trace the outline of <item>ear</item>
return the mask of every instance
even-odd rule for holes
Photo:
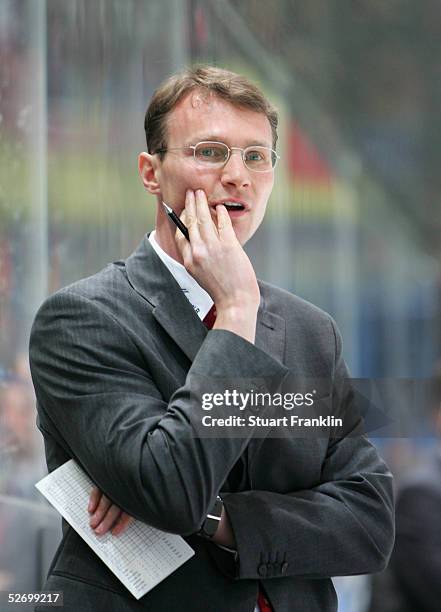
[[[141,152],[138,157],[138,168],[141,179],[146,189],[153,194],[160,194],[160,187],[157,176],[158,166],[158,161],[156,157],[146,152]]]

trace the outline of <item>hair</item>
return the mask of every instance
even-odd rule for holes
[[[274,106],[268,101],[259,88],[243,76],[227,70],[212,66],[198,65],[187,69],[168,78],[155,91],[145,114],[144,126],[146,137],[147,149],[149,153],[155,153],[167,147],[167,118],[170,113],[184,96],[194,90],[200,90],[208,96],[214,95],[238,107],[261,113],[267,117],[272,131],[272,147],[276,149],[277,139],[278,113]],[[162,158],[165,153],[158,153]]]

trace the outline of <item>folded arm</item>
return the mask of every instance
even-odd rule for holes
[[[224,502],[235,535],[237,546],[236,564],[232,564],[216,550],[212,551],[220,567],[230,575],[242,579],[265,578],[289,576],[316,578],[369,573],[381,571],[387,566],[394,542],[394,507],[392,475],[372,444],[365,437],[363,424],[348,381],[349,375],[342,356],[340,335],[331,319],[332,334],[335,340],[335,352],[331,395],[333,415],[343,419],[345,431],[337,436],[331,431],[328,441],[323,435],[312,440],[305,440],[301,438],[264,440],[269,445],[264,457],[260,452],[260,462],[254,469],[254,490],[223,494]],[[265,473],[274,463],[273,472],[280,466],[288,474],[278,492],[274,486],[270,491],[267,478],[256,485],[260,473]],[[311,480],[311,486],[301,487],[302,475],[312,464],[322,467]]]
[[[203,438],[195,435],[194,420],[200,412],[202,387],[215,375],[222,376],[222,387],[237,386],[239,378],[248,381],[267,379],[277,389],[287,372],[281,364],[250,343],[231,332],[216,330],[209,332],[189,370],[183,386],[178,387],[168,402],[164,399],[147,368],[146,357],[114,316],[98,303],[66,289],[48,299],[40,310],[33,327],[30,346],[31,368],[43,427],[62,442],[69,455],[76,459],[106,496],[127,513],[165,531],[188,534],[198,530],[229,472],[248,443],[252,433],[246,438]],[[219,360],[219,355],[228,355],[228,359]]]

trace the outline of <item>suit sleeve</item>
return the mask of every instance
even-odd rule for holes
[[[225,563],[225,557],[217,551],[212,551],[220,569],[239,579],[279,578],[285,576],[316,578],[370,573],[381,571],[387,564],[394,541],[394,521],[392,476],[374,447],[364,436],[361,419],[349,418],[350,428],[343,437],[329,439],[326,455],[322,467],[320,482],[311,488],[283,493],[261,490],[254,490],[225,494],[224,502],[237,542],[236,563]],[[344,413],[345,398],[342,394],[348,374],[341,353],[341,340],[332,320],[331,322],[335,348],[333,413],[337,415]],[[296,465],[288,462],[278,468],[292,471],[295,480]]]
[[[60,442],[70,457],[75,458],[96,484],[113,502],[135,517],[162,530],[186,535],[198,531],[228,473],[248,443],[249,438],[227,437],[212,439],[195,435],[193,415],[200,414],[202,387],[206,380],[214,375],[222,376],[222,386],[236,386],[239,378],[249,384],[266,379],[270,388],[278,388],[286,374],[286,368],[262,351],[235,334],[220,330],[213,330],[208,333],[189,371],[184,385],[176,390],[168,403],[162,396],[153,380],[143,355],[120,322],[98,303],[72,291],[64,290],[47,299],[38,313],[31,333],[30,346],[31,369],[41,419],[52,436]]]

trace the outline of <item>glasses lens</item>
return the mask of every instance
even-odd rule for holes
[[[228,147],[222,143],[206,142],[200,142],[194,150],[194,156],[197,161],[207,165],[211,165],[215,166],[224,164],[228,157]]]
[[[257,146],[247,148],[244,152],[244,161],[246,166],[250,169],[256,171],[266,171],[270,170],[274,167],[277,160],[277,157],[274,151],[270,148]]]

